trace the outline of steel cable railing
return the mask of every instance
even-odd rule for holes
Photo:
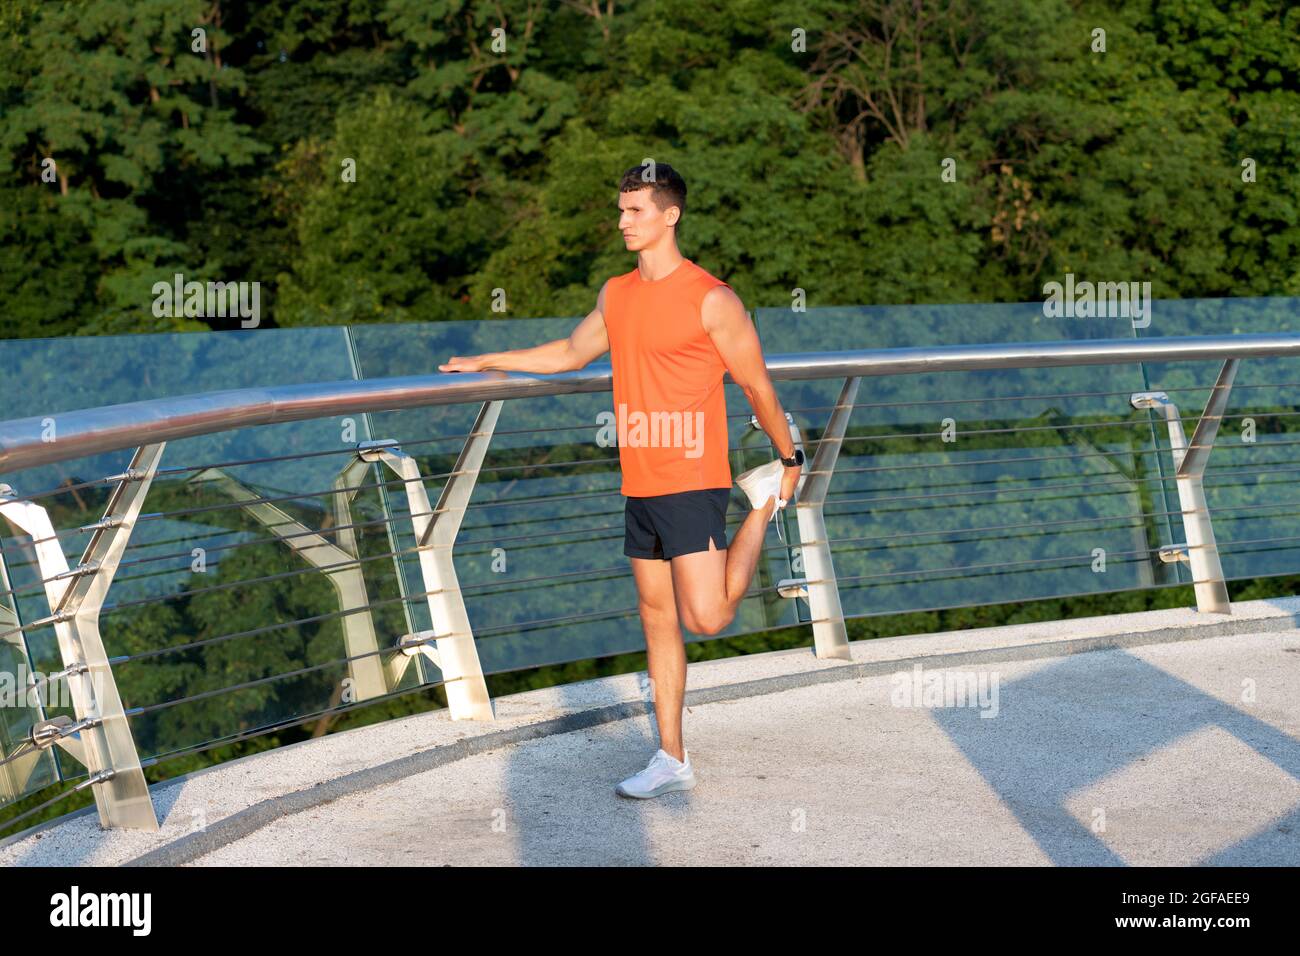
[[[367,612],[373,608],[421,601],[436,591],[420,591],[400,597],[370,601],[365,607],[351,608],[304,617],[236,632],[132,654],[120,655],[110,659],[115,666],[215,645],[238,639],[262,635],[277,630],[324,622]],[[523,631],[534,625],[552,625],[570,623],[593,619],[589,612],[542,620],[532,620],[514,624],[477,628],[474,633],[481,637],[516,629]],[[352,657],[340,658],[334,664],[391,653],[393,648],[386,649]],[[611,612],[597,612],[600,616],[621,617],[637,611],[636,605]],[[753,589],[745,593],[747,597],[773,591],[775,587]],[[630,577],[630,571],[623,576]]]
[[[949,467],[970,467],[988,464],[1011,465],[1023,462],[1049,462],[1075,460],[1091,457],[1111,457],[1109,452],[1087,452],[1070,455],[1035,456],[997,459],[910,464],[856,468],[838,468],[836,474],[888,472],[909,469],[929,469]],[[403,479],[397,478],[384,481],[320,491],[274,496],[260,496],[253,500],[258,503],[304,500],[321,497],[340,491],[365,490],[405,483]],[[217,511],[234,510],[246,507],[249,502],[241,501],[170,512],[158,512],[140,516],[142,520],[169,520],[176,517]],[[530,503],[544,498],[481,502],[469,507],[480,508],[508,504]],[[388,523],[396,519],[383,518],[368,522],[360,522],[339,527],[352,528]],[[1235,469],[1209,469],[1206,474],[1225,473],[1269,473],[1270,470],[1262,469],[1258,472],[1239,472]],[[20,538],[17,544],[4,546],[7,550],[13,550],[19,546],[39,543],[47,539],[24,540]],[[241,542],[225,547],[239,547],[258,543],[262,541],[276,541],[280,538],[269,537],[247,542]],[[56,537],[90,533],[83,528],[76,528],[57,533]],[[160,556],[140,559],[125,559],[120,564],[125,567],[135,563],[161,559]],[[165,542],[145,542],[128,547],[128,549],[154,548]],[[581,497],[588,498],[617,495],[617,490],[590,493]],[[529,465],[505,466],[512,468],[532,468],[549,467],[549,462]],[[1131,480],[1148,481],[1170,481],[1169,477],[1152,476]],[[845,441],[869,438],[895,437],[890,435],[880,436],[848,436]],[[942,433],[907,433],[913,437],[936,437]],[[1139,452],[1143,454],[1155,454],[1169,450],[1157,447]],[[37,497],[57,493],[56,491],[44,492],[18,500],[32,500]],[[558,499],[571,500],[575,497],[570,494],[552,496]],[[557,466],[585,463],[580,461],[556,463]],[[1268,447],[1294,443],[1268,442]],[[1034,477],[1023,480],[1050,480],[1046,477]],[[209,466],[192,466],[189,470],[200,470]],[[981,434],[992,433],[992,430],[983,430]],[[1015,432],[1023,429],[1013,429],[1008,431]],[[515,523],[524,523],[527,518]],[[207,550],[218,550],[214,547]],[[17,563],[11,566],[22,566]],[[400,517],[409,517],[404,514]]]
[[[979,464],[1013,464],[1019,461],[1049,461],[1108,456],[1104,451],[1071,455],[997,459],[975,462],[954,461],[929,464],[899,465],[837,470],[841,474],[897,470],[909,468],[964,467]],[[1077,429],[1113,426],[1148,426],[1146,421],[1116,421],[1112,422],[1063,424],[995,429],[962,430],[962,436],[1001,434],[1017,434],[1036,431],[1059,432]],[[407,483],[405,479],[395,477],[379,482],[256,498],[259,504],[320,498],[342,491],[361,491]],[[479,473],[569,467],[577,465],[617,463],[616,457],[599,459],[579,459],[554,463],[544,462],[484,467]],[[212,512],[244,509],[249,502],[236,501],[169,512],[155,512],[139,516],[141,520],[166,520]],[[843,437],[842,442],[942,437],[944,432],[905,432]],[[545,500],[544,496],[539,498],[478,502],[467,507],[473,509]],[[57,488],[20,497],[13,500],[32,500],[64,492],[68,488]],[[84,527],[56,531],[56,538],[89,533]],[[616,488],[579,495],[584,498],[619,495]],[[298,460],[290,455],[271,458],[251,459],[238,464],[279,460]],[[221,466],[203,465],[171,470],[177,472],[206,470]],[[1265,413],[1219,416],[1225,420],[1235,418],[1266,417]],[[421,481],[447,478],[450,472],[422,476]],[[1167,446],[1155,446],[1141,454],[1157,454],[1168,451]],[[104,478],[78,485],[82,487],[106,483]],[[1296,444],[1296,442],[1267,442],[1268,447]],[[575,496],[563,494],[552,497],[571,501]],[[36,544],[48,539],[33,539],[20,544]],[[812,438],[804,443],[815,448],[817,440]],[[729,451],[742,451],[741,446],[730,446]],[[153,542],[133,547],[157,546]],[[13,545],[0,545],[12,551]]]
[[[1054,476],[1040,478],[1013,478],[1012,481],[1040,481],[1045,483],[1036,488],[1002,487],[990,489],[897,496],[882,496],[854,499],[834,498],[828,499],[828,503],[883,503],[901,501],[915,501],[966,496],[1013,494],[1017,492],[1053,492],[1075,488],[1104,488],[1116,486],[1125,486],[1131,489],[1142,482],[1167,483],[1173,478],[1159,476],[1123,477],[1113,480],[1102,480],[1066,484],[1053,482]],[[1221,482],[1208,483],[1213,487],[1225,488],[1238,487],[1264,487],[1287,482]],[[1244,474],[1276,474],[1274,470],[1262,469],[1254,472],[1244,472]],[[1102,492],[1089,497],[1103,497],[1113,492]],[[997,503],[1014,503],[1016,499],[1008,498]],[[886,491],[894,489],[883,488],[874,490]],[[972,482],[972,484],[983,484],[989,482]],[[1051,498],[1041,498],[1045,501],[1055,500]],[[942,485],[938,487],[952,487],[949,485]]]
[[[924,500],[934,498],[991,493],[996,494],[1004,494],[1008,491],[1031,491],[1044,489],[1011,489],[1002,487],[988,491],[969,491],[907,496],[876,497],[859,499],[831,498],[829,504],[862,503],[878,504],[884,502],[906,500]],[[252,584],[320,571],[323,572],[355,562],[342,562],[337,565],[314,568],[308,567],[266,576],[202,588],[187,590],[186,595],[191,596],[208,591],[226,589],[242,585]],[[1091,487],[1121,484],[1131,484],[1134,480],[1163,482],[1171,479],[1158,476],[1149,476],[1137,479],[1126,479],[1069,485],[1050,485],[1045,489],[1054,491],[1072,487]],[[268,537],[252,542],[238,542],[231,545],[213,547],[206,549],[209,553],[225,548],[231,548],[256,543],[272,543],[284,540],[283,538]],[[111,605],[103,609],[105,613],[117,610],[121,607],[136,606],[170,598],[170,594],[161,598],[145,599],[120,605]],[[370,561],[419,552],[417,547],[396,552],[388,552],[358,560]],[[308,493],[304,495],[288,495],[269,498],[264,496],[256,499],[258,503],[289,498],[304,498],[316,496],[320,493]],[[171,555],[137,559],[134,563],[146,562],[169,557],[174,558],[179,557],[190,558],[189,552],[180,552]],[[358,527],[367,525],[384,524],[399,520],[402,516],[391,519],[387,518],[341,527]],[[1051,478],[1039,477],[1016,480],[1048,482]],[[318,534],[309,531],[291,535],[285,535],[284,538]],[[1058,458],[1079,456],[1044,456],[1043,460],[1054,460]],[[620,526],[611,525],[604,528],[591,530],[618,530]],[[1270,469],[1261,469],[1257,472],[1245,472],[1267,474],[1272,473]],[[830,544],[842,540],[862,540],[860,539],[831,539]],[[1021,460],[1022,459],[1004,459],[1003,464]],[[841,473],[851,473],[857,469],[842,469]],[[401,479],[397,479],[384,484],[401,483]],[[125,567],[134,562],[123,561],[121,566]],[[352,486],[344,490],[362,487],[374,487],[370,486]],[[135,578],[126,577],[119,580],[135,580]],[[177,573],[176,569],[164,573]],[[329,531],[340,530],[337,526]],[[550,580],[545,577],[538,580]],[[159,513],[165,515],[174,513]],[[40,584],[46,583],[43,579]]]
[[[134,566],[166,560],[183,560],[185,565],[139,575],[123,575],[117,579],[119,584],[136,581],[141,581],[186,572],[192,557],[191,552],[185,551],[134,559],[130,564]],[[301,532],[285,536],[281,539],[273,537],[260,538],[253,541],[237,542],[228,545],[204,546],[208,556],[220,551],[228,551],[252,545],[271,544],[292,538],[316,536],[319,532]],[[42,579],[33,584],[29,584],[22,589],[0,589],[0,596],[34,597],[41,593],[46,580]],[[553,537],[558,534],[616,530],[621,533],[624,527],[620,524],[604,526],[588,529],[575,529],[569,532],[546,532],[535,535],[517,536],[518,540],[542,536]],[[400,518],[391,518],[353,524],[339,527],[354,528],[394,524]],[[404,554],[418,554],[418,547],[385,553],[379,557],[392,557]],[[491,552],[487,551],[459,548],[457,552],[461,557]],[[290,573],[315,573],[320,568],[305,567]],[[500,538],[493,541],[498,542],[515,539]],[[352,562],[340,562],[339,567],[345,566]],[[171,599],[172,594],[160,599]],[[186,594],[192,594],[197,592],[187,590]],[[122,567],[128,566],[127,562],[123,562]]]
[[[191,588],[179,594],[168,594],[105,606],[100,613],[106,614],[157,603],[161,603],[182,597],[188,599],[201,594],[228,590],[316,573],[326,573],[346,567],[403,556],[418,554],[420,548],[415,547],[394,551],[390,551],[329,565],[303,567],[277,573],[197,588]],[[492,595],[518,592],[525,589],[521,585],[535,585],[584,576],[591,576],[618,572],[617,577],[629,577],[632,572],[625,566],[611,566],[606,568],[586,569],[512,580],[508,587],[496,585],[492,582],[460,585],[463,592],[472,592],[492,588]],[[886,541],[899,536],[882,537],[872,535],[827,539],[827,544],[854,543],[865,541]],[[1153,513],[1148,512],[1144,515],[1135,515],[1082,519],[1075,519],[1075,523],[1086,520],[1090,522],[1123,520],[1130,518],[1152,517]],[[981,540],[1022,540],[1041,535],[1034,533],[1023,533],[1019,535],[991,538],[986,536]],[[616,531],[621,534],[610,534],[605,540],[621,537],[622,525],[611,525],[595,529],[582,529],[586,531]],[[157,576],[185,573],[184,567],[157,572]],[[935,534],[954,534],[952,528],[939,532],[915,532],[914,535]],[[0,633],[0,637],[20,633],[27,628],[18,628]],[[964,544],[964,539],[945,538],[943,544]],[[764,549],[773,552],[784,552],[784,546],[774,546]],[[170,556],[189,559],[189,552],[181,552]],[[993,530],[995,526],[970,529],[979,532]],[[859,549],[865,551],[882,550],[887,546]],[[272,543],[277,539],[267,538],[258,543]],[[860,499],[865,501],[896,500],[902,499]],[[31,588],[25,596],[33,595],[37,589]],[[123,581],[140,580],[136,577],[126,577]],[[130,656],[114,659],[118,661],[130,660]],[[1178,514],[1181,512],[1161,512],[1156,514]],[[472,554],[476,552],[461,550],[461,554]],[[50,626],[45,623],[36,626],[43,628]],[[965,532],[969,529],[959,529],[957,533]],[[304,532],[299,535],[312,534],[316,532]],[[547,532],[548,537],[558,532]],[[210,552],[218,549],[211,547]],[[838,499],[831,499],[834,504]],[[586,540],[592,540],[590,536]]]
[[[832,498],[829,502],[834,504],[855,503],[865,503],[878,504],[883,502],[905,500],[923,500],[933,498],[966,495],[976,495],[988,493],[1003,494],[1008,491],[1023,490],[1040,490],[1038,489],[1011,489],[1000,487],[989,492],[979,491],[969,491],[909,496],[876,497],[861,499],[850,499]],[[189,590],[185,594],[192,595],[207,591],[227,588],[243,584],[250,584],[319,571],[328,571],[333,567],[337,567],[350,562],[344,562],[340,565],[315,568],[307,567],[279,574],[250,579],[229,584]],[[1071,487],[1094,487],[1098,484],[1103,486],[1118,484],[1130,484],[1134,481],[1152,481],[1161,482],[1171,480],[1158,476],[1148,476],[1143,478],[1133,479],[1121,479],[1117,481],[1105,481],[1098,483],[1085,483],[1073,485],[1051,485],[1046,488],[1053,491]],[[268,537],[252,542],[238,542],[231,545],[211,547],[206,549],[209,553],[226,548],[230,548],[244,546],[255,543],[269,543],[283,540],[282,538]],[[125,567],[137,563],[159,560],[166,558],[190,557],[189,552],[180,552],[171,555],[157,556],[129,561],[123,561],[121,566]],[[400,552],[388,552],[361,560],[369,561],[411,553],[415,553],[419,549],[407,549]],[[304,498],[314,496],[319,493],[309,493],[305,495],[287,495],[274,498],[260,497],[256,499],[258,503],[274,500],[283,500],[287,498]],[[386,524],[401,518],[399,517],[391,519],[387,518],[341,527],[357,527],[378,524]],[[1061,458],[1072,458],[1080,456],[1043,456],[1040,460],[1052,461]],[[1031,481],[1051,481],[1046,477],[1033,477],[1016,480]],[[285,535],[284,538],[317,534],[309,531],[299,533],[295,535]],[[1255,472],[1244,472],[1248,474],[1256,473],[1263,474],[1269,474],[1274,471],[1270,469],[1261,469]],[[849,473],[867,469],[841,469],[841,473]],[[131,603],[136,605],[150,603],[151,598]],[[619,526],[610,525],[606,528],[593,530],[618,530]],[[1005,464],[1021,460],[1020,458],[1002,460],[1001,463]],[[104,608],[105,612],[115,610],[119,607],[115,605]],[[401,479],[397,479],[384,484],[401,483]],[[125,577],[118,580],[136,580],[136,578]],[[176,570],[162,572],[174,574]],[[832,539],[831,544],[842,539]],[[329,530],[334,531],[340,529],[336,527]],[[151,600],[163,600],[167,597]],[[0,593],[17,593],[12,591]],[[1233,470],[1233,474],[1240,473]],[[40,584],[46,583],[43,579]],[[130,604],[122,606],[133,606]]]
[[[962,437],[981,436],[988,434],[1015,434],[1031,432],[1067,432],[1085,428],[1126,427],[1148,427],[1148,420],[1118,420],[1087,423],[1025,425],[1021,427],[990,429],[963,429]],[[159,475],[212,470],[218,468],[331,455],[351,453],[350,448],[295,455],[281,455],[199,466],[189,466],[160,470]],[[620,459],[616,457],[588,459],[574,459],[563,462],[542,462],[510,464],[480,468],[480,473],[540,470],[596,464],[611,464]],[[339,492],[353,492],[405,483],[399,476],[377,483],[373,483],[295,493],[287,493],[277,497],[264,497],[260,500],[272,502],[322,497]],[[845,436],[841,441],[882,441],[897,438],[930,438],[943,436],[943,432],[895,432],[857,436]],[[151,520],[167,519],[214,510],[226,510],[243,508],[243,502],[230,502],[202,509],[156,512],[142,517]],[[1218,416],[1223,420],[1251,418],[1281,418],[1300,414],[1300,412],[1256,412],[1252,414]],[[68,485],[28,495],[16,497],[13,501],[32,501],[71,490]],[[1006,401],[1011,399],[955,399],[943,403]],[[441,472],[421,477],[421,481],[446,479],[451,472]],[[76,488],[108,484],[108,479],[97,479],[77,484]],[[923,467],[962,467],[971,462],[945,462]],[[1120,394],[1116,393],[1062,393],[1049,398],[1069,398],[1087,394]],[[72,528],[59,535],[76,535],[86,533],[84,528]],[[1082,455],[1059,455],[1062,460],[1106,453],[1087,453]],[[478,502],[470,507],[486,507],[500,502]],[[728,451],[745,451],[744,446],[728,446]],[[815,448],[819,440],[805,440],[805,445]],[[1153,455],[1165,449],[1157,446],[1146,452]],[[537,432],[544,429],[519,429],[519,433]],[[1269,442],[1270,446],[1282,444],[1291,445],[1297,442]],[[617,494],[616,488],[594,494]],[[1018,459],[1004,459],[997,462],[1001,464],[1013,462]],[[885,470],[910,466],[888,466]],[[872,470],[844,470],[845,473]],[[868,407],[860,402],[853,408]],[[407,446],[421,442],[408,442]],[[876,403],[875,408],[886,404]]]
[[[191,596],[211,591],[228,589],[235,586],[252,584],[317,572],[325,573],[349,565],[409,554],[419,553],[420,548],[411,548],[398,551],[384,552],[380,554],[335,564],[316,567],[305,567],[255,578],[187,590],[184,595]],[[316,536],[319,532],[307,531],[284,535],[284,539],[272,537],[261,538],[248,542],[237,542],[227,545],[221,545],[205,548],[208,553],[256,544],[274,543],[294,537]],[[855,503],[874,503],[899,500],[913,500],[951,496],[946,493],[938,495],[931,495],[853,499],[832,498],[829,502],[834,504]],[[166,595],[161,597],[145,599],[114,605],[109,605],[102,608],[104,613],[163,600],[171,599],[175,595]],[[191,556],[189,551],[135,559],[134,564],[146,563],[169,558],[183,558],[188,560]],[[392,519],[382,519],[331,528],[331,532],[343,527],[358,527],[392,523],[402,516]],[[611,525],[590,529],[577,529],[585,533],[592,531],[622,531],[622,525]],[[514,536],[514,540],[542,536],[552,536],[566,532],[551,531],[535,535]],[[1,593],[18,593],[31,594],[38,590],[37,586],[29,586],[26,592],[10,591]],[[1058,490],[1063,487],[1076,487],[1072,485],[1053,485],[1046,490]],[[1032,490],[1036,489],[993,489],[994,492]],[[169,569],[161,574],[176,574],[184,569]],[[1125,484],[1130,483],[1128,479],[1117,482],[1102,482],[1101,484]],[[119,581],[138,580],[133,577],[123,577]],[[1140,480],[1161,481],[1157,476]],[[831,539],[832,543],[841,540],[860,540],[858,539]],[[965,494],[985,494],[980,491],[972,491]],[[462,587],[466,590],[484,585]],[[44,578],[38,584],[48,583]],[[462,550],[462,554],[474,553]],[[123,562],[122,566],[127,566],[129,562]],[[559,575],[555,577],[563,577],[568,575]],[[262,502],[268,499],[257,499]]]
[[[936,471],[944,468],[984,466],[990,464],[1007,467],[1016,464],[1035,462],[1064,462],[1088,458],[1112,458],[1114,454],[1103,451],[1086,451],[1086,453],[1063,455],[1032,455],[1028,457],[993,459],[958,460],[954,462],[929,462],[855,468],[839,468],[838,475],[853,475],[857,473],[886,473],[917,470]],[[294,537],[313,535],[318,532],[301,532],[291,535],[257,537],[224,545],[208,545],[203,548],[208,553],[285,540]],[[1300,471],[1300,468],[1261,468],[1257,470],[1243,470],[1239,468],[1208,468],[1206,476],[1226,475],[1233,477],[1247,475],[1271,475]],[[155,562],[191,557],[190,551],[173,551],[173,553],[156,554],[141,558],[125,558],[119,565],[124,568]],[[330,532],[394,523],[404,519],[406,515],[400,514],[392,518],[382,518],[331,527]],[[155,549],[162,545],[182,541],[190,541],[194,535],[162,541],[150,541],[130,546],[126,550]],[[26,596],[39,591],[45,580],[27,586],[26,591],[0,588],[0,596],[11,594]],[[531,537],[547,537],[561,532],[546,532],[539,535],[525,535],[494,538],[499,541],[525,540]],[[1173,480],[1168,476],[1145,476],[1127,480],[1163,483]],[[589,531],[610,531],[621,529],[621,525],[606,525]],[[1051,476],[1031,476],[1025,481],[1049,481]],[[21,568],[33,562],[10,562],[11,568]],[[1296,442],[1270,442],[1268,447],[1296,444]],[[516,519],[513,524],[523,524],[533,520],[550,520],[546,519]],[[1138,454],[1157,454],[1158,449],[1143,450]],[[137,580],[136,576],[121,576],[120,581]],[[213,533],[248,533],[224,529]],[[616,515],[618,511],[606,511],[598,515]],[[1212,483],[1216,486],[1239,486],[1227,483]],[[258,502],[266,502],[269,498],[258,498]],[[460,550],[464,554],[472,554],[473,551]],[[1229,449],[1241,446],[1225,446]],[[584,514],[589,518],[595,514]]]
[[[101,614],[109,614],[166,601],[195,597],[205,593],[228,591],[232,589],[279,580],[283,580],[317,572],[324,574],[346,567],[419,553],[420,548],[410,548],[397,551],[384,551],[380,553],[333,564],[295,568],[274,574],[210,585],[199,588],[190,588],[183,592],[175,593],[106,605],[101,610]],[[560,580],[583,574],[600,574],[604,571],[624,570],[623,577],[631,574],[626,568],[599,568],[593,571],[574,571],[556,575],[544,575],[537,578],[512,581],[507,593],[518,591],[515,585],[533,583],[548,583],[553,580]],[[951,533],[950,532],[911,532],[906,535],[871,536],[871,540],[886,541],[899,537],[928,535],[928,533]],[[868,498],[864,499],[832,499],[831,503],[839,503],[892,501],[893,498]],[[828,545],[868,539],[864,537],[829,538]],[[461,585],[461,591],[476,591],[476,589],[491,587],[490,583],[483,584]],[[984,527],[969,529],[963,528],[962,532],[972,531],[979,532],[996,531],[998,525],[984,525]],[[1123,515],[1121,516],[1105,516],[1100,520],[1121,520],[1131,518],[1140,518],[1145,515]],[[27,630],[25,626],[0,633],[0,638]],[[1094,524],[1098,518],[1075,519],[1075,522],[1061,522],[1056,524],[1076,523],[1086,521]],[[1180,514],[1176,512],[1147,512],[1146,517],[1166,514]],[[621,531],[621,525],[608,525],[609,531]],[[305,619],[301,619],[286,623],[286,627],[298,623],[305,623]],[[912,499],[944,496],[911,496],[903,499]],[[34,627],[48,627],[49,623],[39,623]],[[785,548],[769,548],[773,551],[783,551]],[[315,535],[316,532],[301,532],[305,535]],[[176,575],[182,568],[167,573]],[[1004,525],[1005,528],[1018,527],[1018,525]],[[952,544],[957,541],[948,540],[945,544]],[[183,557],[191,557],[186,552]]]
[[[915,546],[907,544],[896,546],[890,543],[902,539],[914,539],[928,536],[974,534],[977,538],[945,537],[939,541],[914,543],[922,547],[959,545],[1005,541],[1025,541],[1037,538],[1055,537],[1053,531],[1025,530],[1022,524],[1013,523],[1001,525],[984,525],[967,528],[941,528],[929,530],[902,532],[886,535],[879,534],[833,537],[822,539],[807,538],[800,541],[800,545],[821,544],[855,544],[853,549],[831,549],[836,553],[851,551],[864,554],[882,550],[897,550]],[[1135,514],[1108,516],[1091,516],[1036,523],[1035,528],[1059,528],[1065,525],[1078,525],[1130,521],[1142,521],[1153,516],[1169,516],[1183,514],[1177,511],[1154,513],[1147,512]],[[990,535],[989,531],[1015,530],[1021,532],[1014,535]],[[1300,517],[1300,510],[1266,517]],[[1124,527],[1131,529],[1143,526],[1130,524]],[[1286,540],[1278,538],[1261,540]]]
[[[392,649],[382,649],[361,654],[342,657],[280,673],[149,705],[129,707],[126,712],[131,717],[142,716],[176,706],[307,674],[369,658],[393,654]],[[553,618],[528,622],[528,629],[535,627],[551,627],[583,620],[623,618],[637,612],[638,607],[634,605],[626,608]],[[113,664],[123,664],[157,655],[161,652],[150,652],[144,655],[131,655],[114,658]],[[229,635],[195,643],[179,648],[167,648],[162,651],[189,649],[202,645],[209,645],[236,635]],[[497,628],[480,628],[475,632],[482,638],[515,626],[505,625]],[[775,587],[749,589],[744,598],[756,597],[763,593],[774,591]],[[410,646],[420,643],[431,643],[436,639],[430,638],[422,642],[411,642]],[[288,626],[305,623],[297,620],[280,626]]]

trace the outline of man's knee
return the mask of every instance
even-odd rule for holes
[[[642,621],[651,620],[658,622],[667,623],[675,621],[677,617],[677,608],[670,598],[667,602],[639,600],[638,608]]]
[[[721,607],[707,609],[695,609],[684,612],[684,625],[693,633],[705,635],[714,635],[719,633],[729,625],[734,617],[734,610]]]

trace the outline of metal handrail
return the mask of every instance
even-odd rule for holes
[[[0,474],[85,456],[252,426],[313,419],[328,416],[485,401],[607,391],[613,387],[610,363],[597,363],[578,371],[541,375],[508,372],[452,373],[225,390],[135,402],[0,422]],[[1267,334],[1238,335],[942,346],[767,355],[768,374],[775,381],[1015,368],[1054,367],[1257,357],[1300,357],[1300,334]],[[57,416],[55,442],[44,438],[45,420]]]

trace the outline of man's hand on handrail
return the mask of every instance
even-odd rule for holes
[[[446,372],[481,372],[487,367],[485,363],[487,356],[479,355],[477,356],[452,356],[447,363],[438,366],[439,371]]]

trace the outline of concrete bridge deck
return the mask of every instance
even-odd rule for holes
[[[685,731],[699,783],[694,790],[642,802],[616,797],[613,784],[642,767],[657,745],[641,673],[499,698],[496,723],[451,722],[442,711],[362,728],[220,765],[153,788],[162,828],[157,834],[100,830],[93,809],[0,843],[0,865],[274,865],[359,864],[482,865],[1300,865],[1300,598],[1238,603],[1231,617],[1210,617],[1185,609],[884,639],[853,644],[853,662],[819,661],[804,649],[691,665]],[[978,691],[970,699],[941,698],[945,683]]]

